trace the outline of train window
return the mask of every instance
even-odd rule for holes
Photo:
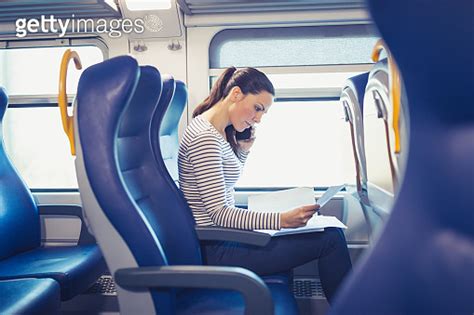
[[[242,67],[248,66],[257,67],[290,66],[321,65],[358,64],[370,63],[371,51],[378,38],[372,25],[339,25],[335,26],[323,26],[261,29],[233,29],[223,30],[214,37],[210,46],[210,68],[223,68],[231,66]]]
[[[268,114],[264,116],[261,123],[257,128],[257,139],[247,160],[243,175],[236,186],[241,187],[275,187],[304,186],[319,187],[351,182],[355,177],[355,170],[352,164],[351,147],[351,140],[344,117],[343,108],[340,104],[337,96],[343,83],[346,78],[356,73],[327,73],[312,74],[288,74],[268,75],[276,90],[276,99]],[[291,97],[292,88],[297,90],[298,97]]]
[[[84,69],[93,64],[103,61],[105,57],[102,49],[96,46],[89,46],[59,47],[11,48],[0,51],[0,85],[5,87],[10,97],[10,106],[5,115],[3,127],[6,150],[15,166],[27,184],[32,189],[78,189],[73,158],[70,153],[68,141],[62,129],[57,101],[59,71],[61,59],[65,50],[70,48],[78,52]],[[67,82],[67,91],[71,102],[76,91],[81,71],[76,70],[72,61],[69,67]]]
[[[339,101],[342,86],[347,78],[369,70],[374,63],[370,60],[371,51],[377,40],[376,33],[372,25],[340,25],[291,28],[253,29],[241,29],[223,30],[212,39],[209,52],[211,85],[225,66],[257,67],[266,73],[275,86],[276,95],[274,104],[257,129],[257,139],[248,158],[244,172],[236,186],[238,188],[269,188],[299,186],[323,187],[343,183],[355,184],[355,171],[352,149],[350,130],[344,116],[343,107]]]

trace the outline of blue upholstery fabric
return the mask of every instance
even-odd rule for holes
[[[10,280],[0,281],[0,314],[9,314],[48,315],[59,314],[60,309],[59,286],[53,279],[22,279],[20,280]]]
[[[182,315],[207,314],[234,314],[239,315],[244,314],[244,303],[243,298],[238,292],[222,290],[202,289],[204,290],[186,290],[178,294],[177,303],[178,307],[177,314]],[[292,295],[288,290],[288,286],[281,284],[267,284],[271,292],[272,298],[275,303],[274,315],[294,315],[298,314],[296,302]]]
[[[407,96],[410,106],[410,147],[405,176],[392,213],[378,242],[362,265],[358,266],[340,294],[331,314],[472,314],[474,307],[472,295],[474,291],[474,193],[474,141],[474,90],[472,66],[474,29],[472,25],[472,2],[457,2],[455,6],[448,0],[427,1],[391,0],[381,1],[369,0],[371,13],[384,39],[396,60],[404,79]],[[457,58],[450,58],[454,49]]]
[[[162,120],[159,130],[159,139],[155,139],[155,136],[157,128],[152,124],[151,130],[152,136],[152,144],[155,145],[159,142],[161,143],[161,155],[167,169],[172,179],[177,183],[179,175],[177,167],[178,161],[177,162],[179,148],[178,129],[179,122],[187,100],[187,90],[185,84],[180,81],[175,81],[175,89],[169,106]],[[160,102],[169,102],[169,96],[167,95],[161,99]],[[154,152],[155,154],[157,152],[155,147]],[[166,85],[166,79],[164,83]]]
[[[166,260],[162,252],[161,246],[157,241],[155,232],[151,228],[142,218],[142,214],[133,199],[138,200],[138,205],[145,205],[148,196],[141,192],[147,189],[138,183],[131,185],[129,191],[124,188],[123,181],[132,182],[134,173],[143,165],[143,171],[149,171],[144,164],[146,155],[142,148],[148,145],[148,140],[138,137],[139,133],[147,130],[147,126],[131,118],[138,116],[150,106],[150,98],[145,99],[142,108],[138,105],[136,111],[131,113],[130,119],[123,119],[123,129],[120,133],[120,140],[115,140],[118,136],[118,126],[121,113],[131,100],[140,76],[140,69],[135,59],[127,56],[113,58],[90,67],[83,72],[78,85],[77,101],[78,105],[77,110],[78,131],[81,142],[85,167],[90,184],[103,211],[117,230],[123,237],[140,265],[163,265]],[[161,85],[159,78],[147,83],[154,84],[153,89],[159,93]],[[120,169],[116,166],[120,161]],[[143,114],[150,115],[149,111]],[[121,179],[124,172],[125,178]]]
[[[38,210],[31,194],[29,190],[23,181],[18,175],[6,153],[3,142],[3,117],[8,105],[8,98],[5,90],[0,87],[0,207],[1,211],[0,220],[0,260],[11,256],[18,253],[32,249],[40,245],[40,228]],[[15,242],[10,241],[13,235],[15,238]]]
[[[5,260],[0,261],[0,280],[7,279],[30,278],[51,278],[57,281],[61,287],[61,296],[62,300],[67,300],[85,291],[104,272],[106,267],[99,248],[95,245],[88,245],[61,247],[39,248],[22,253]]]
[[[140,174],[142,181],[148,184],[148,188],[151,196],[149,212],[153,215],[152,222],[156,222],[153,228],[158,231],[158,238],[163,247],[167,260],[168,264],[173,265],[192,264],[190,265],[202,264],[199,246],[194,228],[195,223],[190,210],[188,210],[187,205],[172,179],[169,175],[162,159],[159,159],[157,164],[152,146],[142,149],[142,154],[146,154],[150,159],[146,162],[151,171],[146,174]],[[176,85],[174,79],[170,77],[166,77],[163,81],[163,89],[162,94],[154,112],[149,112],[148,116],[142,115],[142,121],[147,122],[150,129],[142,136],[158,147],[157,149],[160,150],[158,141],[151,141],[152,137],[156,137],[156,129],[153,124],[160,122],[167,108],[172,100]],[[176,211],[183,208],[189,211]],[[153,113],[153,118],[149,115]],[[180,232],[176,233],[178,229]]]
[[[3,136],[1,132],[2,126],[1,122],[7,106],[7,99],[5,91],[0,88],[0,202],[0,279],[28,278],[55,278],[61,286],[61,299],[68,299],[86,290],[105,270],[105,264],[97,245],[69,247],[58,247],[44,248],[40,247],[40,221],[37,207],[29,190],[10,162],[3,147]]]
[[[8,96],[6,90],[2,87],[0,85],[0,121],[2,120],[6,110],[8,103]]]

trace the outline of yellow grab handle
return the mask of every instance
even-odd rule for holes
[[[393,109],[393,120],[392,124],[394,132],[395,140],[395,153],[400,153],[401,148],[400,141],[400,130],[399,121],[400,117],[401,95],[401,89],[400,74],[397,66],[395,61],[388,48],[381,38],[376,44],[373,50],[372,55],[372,60],[375,62],[379,61],[380,54],[382,50],[386,50],[389,67],[390,77],[389,76],[390,84],[390,99],[392,103]]]
[[[68,116],[67,110],[68,100],[67,102],[66,85],[67,71],[70,59],[73,59],[77,70],[81,70],[82,68],[81,62],[77,52],[67,49],[62,58],[60,70],[59,88],[58,101],[61,117],[63,128],[70,142],[71,154],[75,156],[74,130],[73,116]]]

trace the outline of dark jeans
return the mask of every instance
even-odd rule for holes
[[[296,267],[316,259],[318,259],[319,274],[324,292],[329,302],[333,299],[336,290],[352,267],[346,241],[342,230],[335,228],[326,228],[324,232],[319,232],[281,236],[272,238],[269,244],[264,247],[260,247],[231,242],[219,242],[202,244],[203,255],[206,265],[239,266],[251,270],[257,274],[262,276],[287,272]]]

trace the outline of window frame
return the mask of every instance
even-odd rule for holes
[[[12,40],[0,41],[0,49],[13,49],[36,48],[70,47],[71,48],[82,46],[93,46],[98,48],[102,52],[103,60],[107,60],[109,57],[109,49],[106,43],[99,37],[86,37],[84,38],[73,38],[51,39],[19,40]],[[20,108],[35,108],[58,107],[58,94],[45,94],[31,95],[25,94],[23,95],[9,95],[9,109]],[[29,188],[34,193],[55,193],[59,192],[64,193],[74,193],[79,192],[79,188]],[[68,107],[72,106],[72,103],[76,95],[74,94],[68,94]]]

